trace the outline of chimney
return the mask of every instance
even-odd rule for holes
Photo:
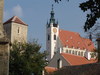
[[[95,41],[97,41],[97,49],[100,50],[100,38],[99,38]]]
[[[90,32],[89,38],[92,42],[92,36]]]

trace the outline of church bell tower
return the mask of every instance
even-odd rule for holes
[[[47,59],[49,61],[52,59],[57,50],[57,43],[59,31],[59,27],[58,22],[59,21],[55,22],[54,14],[55,15],[53,7],[53,6],[52,4],[52,9],[50,14],[51,16],[49,22],[47,22],[46,27],[46,49],[48,54]]]

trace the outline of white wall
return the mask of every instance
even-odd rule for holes
[[[75,49],[73,48],[63,47],[63,51],[65,54],[68,49],[68,54],[70,50],[71,51],[70,55],[71,53],[72,55],[74,50],[74,54],[79,56],[79,54],[78,53],[81,52],[79,53],[83,52],[83,56],[81,57],[84,57],[86,50]],[[75,52],[76,50],[77,52],[77,54],[75,54]],[[80,56],[81,56],[81,55],[80,54]]]
[[[57,50],[57,41],[59,40],[57,40],[59,32],[59,26],[57,27],[53,27],[53,23],[52,24],[51,22],[50,27],[47,27],[46,31],[47,29],[46,34],[46,49],[48,54],[49,54],[47,58],[49,61],[53,58],[54,54]],[[57,30],[57,32],[55,34],[53,31],[54,28],[58,29]],[[48,40],[48,35],[50,35],[50,40]],[[56,40],[54,40],[54,35],[56,35]]]

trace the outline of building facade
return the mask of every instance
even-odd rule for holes
[[[20,42],[25,43],[23,42],[27,42],[27,37],[28,25],[23,22],[19,17],[15,16],[9,19],[9,20],[4,23],[4,29],[6,33],[8,38],[9,38],[10,42],[13,43],[16,41],[20,43]]]
[[[47,58],[48,62],[48,65],[49,67],[60,68],[64,66],[79,65],[87,64],[92,63],[93,63],[97,62],[96,57],[97,59],[97,53],[95,51],[95,47],[93,42],[89,39],[81,37],[79,33],[65,30],[62,29],[61,30],[57,21],[55,21],[54,14],[55,14],[52,6],[52,10],[50,14],[51,16],[49,22],[47,22],[46,29],[46,50],[48,54]]]

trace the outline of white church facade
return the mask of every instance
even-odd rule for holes
[[[81,37],[79,33],[65,30],[60,29],[58,22],[55,21],[54,14],[55,14],[52,6],[52,10],[50,14],[51,14],[50,20],[51,21],[47,22],[46,29],[46,51],[48,54],[47,58],[48,62],[48,67],[47,65],[46,69],[55,68],[60,68],[64,66],[68,66],[81,65],[86,64],[93,63],[97,62],[96,57],[97,59],[97,53],[95,51],[95,47],[93,42],[89,39]]]

